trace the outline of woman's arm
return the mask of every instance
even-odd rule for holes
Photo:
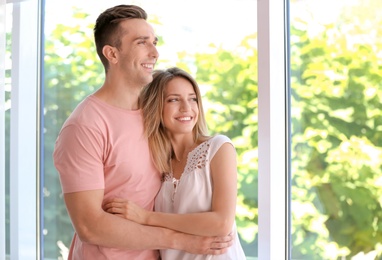
[[[206,212],[185,214],[174,214],[158,212],[152,212],[144,210],[132,202],[121,199],[114,199],[107,202],[104,206],[105,211],[115,214],[141,224],[153,226],[164,227],[174,230],[195,235],[208,236],[223,236],[229,234],[232,228],[233,223],[235,219],[236,209],[237,187],[237,173],[236,152],[234,147],[229,143],[225,143],[219,149],[211,161],[211,173],[213,186],[212,203],[212,208],[210,212]]]

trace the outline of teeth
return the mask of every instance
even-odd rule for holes
[[[182,118],[178,118],[178,120],[183,121],[187,121],[191,120],[191,117],[180,117]]]
[[[152,69],[153,68],[153,64],[143,64],[142,66],[146,68],[148,68]]]

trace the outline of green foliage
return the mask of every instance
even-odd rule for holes
[[[308,24],[300,20],[292,30],[291,53],[292,80],[292,153],[293,187],[292,192],[293,258],[305,259],[315,255],[319,259],[335,259],[346,256],[350,257],[362,252],[368,253],[374,250],[381,258],[380,243],[382,239],[382,191],[381,187],[382,173],[382,145],[381,133],[382,117],[379,106],[382,95],[382,67],[376,51],[382,48],[381,39],[371,37],[367,41],[364,36],[369,33],[369,29],[376,32],[371,36],[381,35],[381,28],[375,25],[381,24],[382,20],[361,21],[351,16],[350,25],[345,23],[327,24],[321,34],[309,38],[307,30]],[[356,13],[360,10],[352,10],[352,14]],[[370,28],[370,24],[374,24],[375,28]],[[348,17],[346,12],[344,20]]]

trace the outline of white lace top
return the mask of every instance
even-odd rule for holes
[[[179,180],[175,179],[171,173],[165,174],[161,189],[158,194],[155,201],[155,210],[163,212],[180,214],[211,211],[212,193],[213,189],[210,172],[210,162],[216,153],[223,144],[227,142],[232,144],[231,140],[227,137],[223,135],[217,135],[200,144],[188,154],[186,166],[184,171]],[[236,228],[236,224],[234,223],[232,230],[236,237],[234,245],[231,246],[226,254],[217,256],[207,255],[197,255],[191,254],[181,251],[169,249],[165,250],[161,250],[161,254],[162,260],[169,260],[180,259],[184,260],[191,259],[223,259],[227,260],[232,259],[246,259],[240,243]]]

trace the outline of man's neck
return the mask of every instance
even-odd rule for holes
[[[107,103],[113,106],[128,110],[138,110],[138,99],[140,90],[137,88],[130,88],[126,86],[116,85],[108,85],[105,83],[101,88],[94,93],[94,97],[95,96],[106,103]]]

